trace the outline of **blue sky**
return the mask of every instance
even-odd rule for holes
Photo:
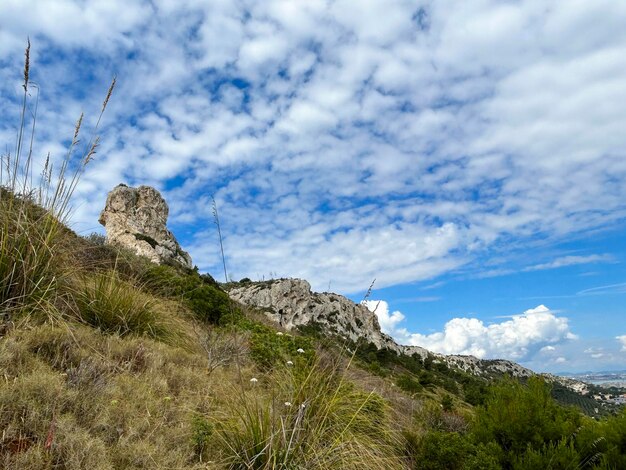
[[[83,234],[101,230],[96,221],[108,191],[118,183],[154,185],[161,190],[170,205],[170,225],[201,270],[220,276],[219,250],[209,200],[214,195],[219,207],[229,271],[232,278],[303,277],[317,290],[331,289],[359,301],[374,278],[373,300],[383,328],[402,342],[418,344],[443,352],[510,358],[543,372],[626,368],[626,270],[626,110],[626,3],[611,1],[339,1],[239,1],[3,0],[0,4],[0,139],[9,150],[14,141],[25,37],[32,40],[32,80],[41,86],[35,152],[40,166],[47,152],[60,160],[81,110],[92,126],[111,78],[115,74],[119,83],[102,124],[102,145],[76,191],[72,228]]]

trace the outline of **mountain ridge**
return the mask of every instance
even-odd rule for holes
[[[563,378],[550,374],[539,374],[510,360],[502,359],[482,359],[469,355],[446,355],[430,351],[420,346],[400,345],[390,336],[382,332],[377,316],[364,305],[356,303],[339,294],[326,292],[322,293],[312,292],[310,284],[306,280],[291,278],[266,281],[235,283],[228,286],[227,291],[232,299],[247,305],[261,309],[268,318],[287,330],[313,324],[319,325],[326,334],[333,334],[341,338],[355,342],[360,339],[374,344],[377,349],[388,349],[396,353],[411,356],[417,354],[423,360],[428,357],[477,376],[488,376],[508,374],[520,378],[527,378],[536,375],[542,375],[552,381],[556,381],[573,390],[579,391],[585,388],[582,382]]]

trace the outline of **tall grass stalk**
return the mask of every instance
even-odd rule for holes
[[[74,165],[74,152],[79,139],[82,115],[75,128],[74,137],[58,171],[54,174],[49,155],[36,187],[33,184],[33,146],[36,127],[38,100],[38,88],[30,81],[30,41],[28,41],[25,54],[22,103],[14,153],[3,156],[0,165],[0,309],[9,321],[15,312],[36,310],[45,307],[50,307],[60,273],[59,268],[58,235],[63,223],[68,220],[71,197],[86,166],[95,153],[98,143],[98,126],[115,84],[114,78],[102,107],[90,144],[78,163]],[[30,89],[37,89],[33,113],[29,109]],[[32,114],[29,143],[25,146],[29,114]],[[71,165],[75,169],[70,172]]]
[[[402,463],[398,457],[398,437],[389,432],[389,415],[386,402],[374,392],[368,393],[357,390],[346,378],[346,366],[342,361],[329,363],[319,359],[311,365],[298,361],[269,375],[267,388],[257,384],[243,384],[230,405],[230,414],[217,427],[217,435],[225,457],[223,463],[229,469],[264,469],[329,468],[355,469],[378,468],[402,468]]]
[[[216,202],[214,197],[211,195],[212,203],[212,207],[214,219],[218,232],[218,236],[220,245],[221,257],[222,259],[225,278],[225,282],[227,283],[229,282],[226,265],[222,234],[221,233],[221,228],[220,224],[218,211]]]

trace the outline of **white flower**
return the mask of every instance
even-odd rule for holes
[[[286,402],[283,404],[287,407],[293,406],[292,405],[292,403],[290,402]]]
[[[300,408],[304,409],[306,406],[305,402],[304,404],[303,402],[300,406]]]
[[[254,377],[250,379],[250,382],[254,384],[256,384],[258,381],[258,379]]]
[[[293,364],[293,362],[289,360],[290,361],[288,361],[285,363],[289,366],[292,366]]]
[[[279,336],[282,336],[283,334],[283,333],[279,331],[280,332],[275,333]]]
[[[298,348],[297,351],[297,352],[301,354],[305,352],[302,348]]]

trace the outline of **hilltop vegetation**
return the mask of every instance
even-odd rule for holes
[[[365,344],[345,344],[319,335],[314,328],[295,333],[278,330],[261,313],[233,302],[211,276],[173,266],[157,266],[126,251],[103,244],[99,236],[79,237],[65,226],[72,192],[98,144],[94,135],[81,158],[74,157],[82,122],[81,116],[64,164],[56,174],[46,165],[40,184],[31,186],[32,156],[23,148],[25,123],[21,122],[16,152],[3,156],[0,198],[0,371],[0,466],[9,469],[201,469],[371,469],[626,468],[626,412],[596,422],[573,408],[562,407],[550,397],[550,386],[538,378],[523,384],[511,379],[489,383],[431,361],[393,355]],[[28,61],[23,85],[27,101]]]

